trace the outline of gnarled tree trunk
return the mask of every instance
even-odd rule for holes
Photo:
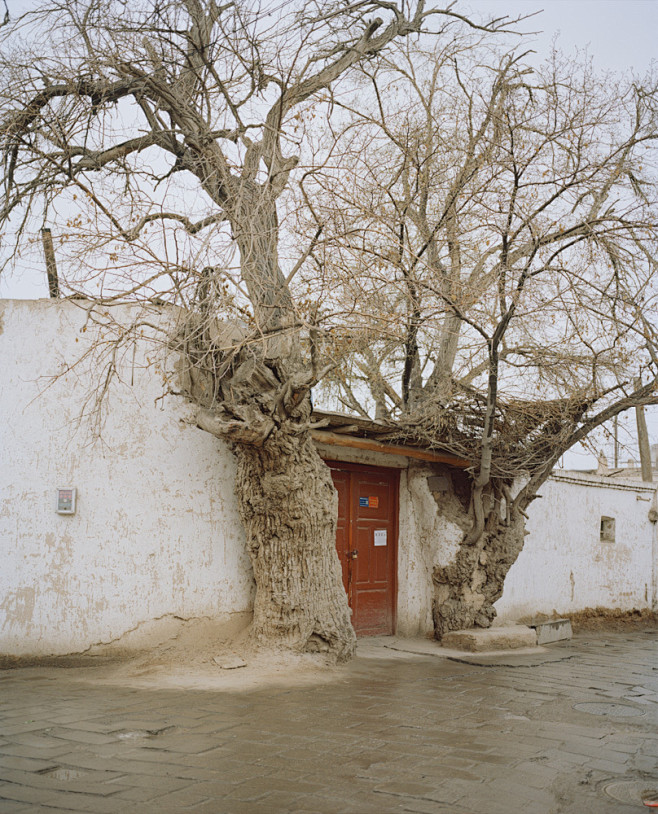
[[[314,447],[310,434],[312,407],[310,393],[315,374],[301,362],[297,336],[274,335],[271,340],[251,342],[240,339],[232,346],[221,336],[221,327],[208,320],[203,324],[194,316],[183,330],[181,347],[188,361],[186,391],[198,406],[196,425],[230,443],[239,466],[235,490],[246,534],[256,585],[252,634],[259,643],[275,649],[283,647],[303,652],[322,652],[340,662],[355,654],[355,638],[336,548],[337,497],[329,470]],[[208,351],[212,344],[205,334],[217,330],[217,351]]]
[[[329,471],[314,448],[310,435],[312,405],[309,391],[323,374],[314,363],[305,364],[301,348],[300,325],[287,282],[278,263],[278,222],[275,196],[252,181],[242,181],[225,207],[240,254],[241,274],[254,309],[251,333],[246,327],[231,339],[223,336],[208,283],[199,294],[199,313],[191,315],[182,333],[181,348],[189,363],[188,395],[200,407],[196,425],[231,443],[238,462],[236,494],[245,529],[256,585],[252,634],[258,642],[272,648],[285,647],[304,652],[323,652],[338,661],[345,661],[355,653],[355,638],[336,549],[337,499]]]
[[[453,562],[444,567],[435,566],[433,574],[433,616],[435,635],[438,640],[450,630],[459,630],[474,627],[489,627],[496,614],[493,604],[502,596],[504,581],[510,568],[516,560],[523,546],[525,531],[524,516],[514,509],[508,526],[489,516],[489,527],[474,544],[462,543]]]
[[[233,444],[239,465],[236,489],[241,515],[245,526],[257,589],[254,609],[253,634],[258,641],[273,645],[279,644],[305,652],[327,652],[341,662],[351,657],[355,649],[355,635],[350,623],[350,612],[342,582],[335,541],[336,531],[337,498],[329,470],[315,450],[308,431],[297,435],[283,427],[273,432],[262,447]]]

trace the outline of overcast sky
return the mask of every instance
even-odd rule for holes
[[[577,50],[586,50],[599,70],[644,75],[653,62],[657,69],[658,0],[545,0],[539,3],[532,0],[459,0],[457,7],[459,11],[471,11],[481,17],[526,15],[536,11],[541,12],[524,23],[521,30],[538,32],[528,39],[539,57],[550,52],[555,37],[558,49],[572,55]],[[635,417],[632,411],[622,419],[624,428],[620,434],[627,447],[620,456],[624,463],[630,455],[638,459],[635,438]],[[582,450],[572,450],[565,456],[564,465],[568,468],[595,468],[596,458]],[[658,443],[658,406],[646,409],[651,443]]]
[[[479,16],[519,16],[540,12],[523,23],[521,29],[528,32],[538,32],[529,38],[538,54],[548,53],[556,35],[559,49],[571,54],[577,49],[587,49],[599,69],[625,72],[631,69],[642,75],[657,56],[656,37],[658,30],[658,0],[546,0],[539,2],[532,0],[459,0],[456,7],[461,11],[471,10]]]
[[[541,12],[522,24],[522,31],[538,32],[528,39],[539,57],[549,53],[555,37],[558,48],[568,54],[574,54],[576,50],[586,50],[599,70],[644,75],[653,62],[657,69],[658,0],[545,0],[539,3],[532,0],[458,0],[457,9],[461,12],[472,12],[480,17],[517,16],[526,15],[536,11]],[[629,456],[638,457],[635,438],[635,420],[634,411],[622,418],[623,430],[619,433],[627,447],[621,453],[621,461],[625,463]],[[583,450],[572,450],[564,456],[565,468],[595,468],[597,459]],[[658,443],[658,407],[649,407],[646,411],[651,442]]]
[[[514,17],[540,12],[522,25],[522,30],[536,33],[528,38],[529,47],[533,48],[539,57],[549,52],[555,37],[559,48],[569,54],[577,50],[587,50],[598,69],[643,75],[658,55],[656,40],[658,32],[658,0],[545,0],[539,3],[532,0],[458,0],[456,10],[481,17],[504,16]],[[0,280],[0,297],[34,298],[47,295],[45,272],[34,273],[30,270],[23,273],[15,280]],[[565,462],[566,466],[582,468],[595,464],[591,457],[569,453]],[[658,441],[658,408],[648,408],[649,430],[652,442]],[[24,0],[8,0],[11,11],[35,4]],[[633,429],[633,422],[629,421],[629,431]]]

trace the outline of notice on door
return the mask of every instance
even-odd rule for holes
[[[387,546],[387,530],[385,529],[383,530],[374,530],[374,546]]]

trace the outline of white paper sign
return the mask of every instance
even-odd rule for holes
[[[387,530],[374,530],[374,546],[387,546]]]

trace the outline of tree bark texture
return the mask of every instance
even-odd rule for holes
[[[306,652],[324,652],[341,662],[354,656],[356,643],[336,550],[337,497],[328,468],[320,458],[307,431],[297,435],[282,427],[273,432],[262,446],[233,444],[239,465],[236,491],[245,528],[257,588],[252,632],[256,640],[269,646],[278,645]]]
[[[259,191],[254,183],[244,183],[226,208],[241,259],[241,273],[252,303],[255,329],[234,343],[213,339],[217,310],[210,301],[198,324],[191,321],[184,347],[190,361],[190,397],[200,406],[196,425],[230,442],[238,460],[236,494],[244,526],[256,584],[252,636],[267,647],[285,647],[304,652],[323,652],[336,661],[345,661],[355,653],[355,638],[336,549],[337,498],[329,471],[314,448],[310,434],[312,406],[310,390],[317,381],[318,370],[304,363],[297,319],[290,293],[278,263],[278,224],[275,199],[266,191]]]
[[[524,517],[518,512],[514,512],[509,525],[498,524],[492,529],[486,529],[474,545],[462,543],[453,562],[444,567],[436,566],[433,573],[433,616],[435,636],[439,641],[446,632],[474,627],[489,627],[496,614],[493,604],[502,596],[504,580],[523,547],[525,532]]]

